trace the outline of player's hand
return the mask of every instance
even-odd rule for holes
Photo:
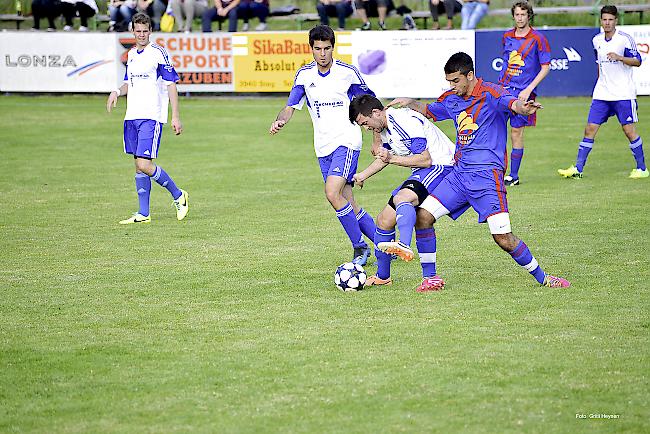
[[[380,160],[385,163],[390,163],[391,158],[391,154],[390,153],[386,148],[382,147],[379,147],[377,151],[375,158]]]
[[[543,108],[543,106],[539,103],[535,101],[530,100],[525,102],[521,106],[525,113],[523,114],[529,115],[534,113],[538,110]]]
[[[518,98],[520,101],[524,102],[528,101],[532,92],[532,91],[526,88],[519,93]]]
[[[399,97],[400,98],[396,98],[386,105],[386,107],[393,107],[398,108],[407,107],[415,100],[411,98]]]
[[[356,185],[360,187],[358,188],[363,188],[364,183],[365,179],[360,173],[355,173],[353,176],[353,180],[355,184]]]
[[[277,133],[283,128],[287,121],[277,120],[272,123],[272,124],[269,131],[269,134],[273,135]]]
[[[608,60],[613,61],[621,61],[623,58],[623,56],[613,52],[611,52],[607,54],[607,56]]]
[[[108,113],[111,113],[112,109],[116,107],[117,103],[118,97],[117,93],[113,90],[109,95],[107,99],[106,108]]]
[[[182,123],[181,122],[179,118],[172,118],[171,125],[175,135],[179,135],[182,133],[183,129]]]

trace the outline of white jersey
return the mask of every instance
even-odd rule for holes
[[[381,132],[382,145],[394,155],[405,156],[421,153],[428,149],[432,159],[432,165],[443,165],[450,166],[454,164],[453,156],[455,151],[455,144],[437,127],[422,114],[409,108],[396,108],[388,107],[386,111],[387,128]]]
[[[362,136],[359,126],[350,122],[349,117],[349,109],[350,101],[354,96],[367,93],[374,95],[367,87],[356,67],[335,59],[330,69],[326,74],[321,74],[315,61],[306,65],[298,70],[294,80],[294,84],[288,99],[287,106],[300,110],[306,102],[312,120],[314,132],[314,146],[317,157],[324,157],[329,155],[340,146],[344,146],[353,150],[360,150],[362,146]]]
[[[593,92],[593,99],[609,101],[615,101],[636,99],[636,90],[633,78],[633,67],[626,65],[620,61],[616,61],[608,60],[607,54],[613,52],[625,57],[635,57],[641,60],[640,56],[633,38],[629,35],[616,29],[614,34],[610,40],[606,40],[604,31],[600,33],[592,39],[594,49],[596,53],[599,70],[599,76]]]
[[[169,57],[165,49],[158,45],[151,43],[139,52],[135,46],[129,51],[124,82],[128,84],[127,105],[125,120],[144,119],[150,119],[163,123],[167,123],[168,113],[168,85],[177,81],[179,77],[171,64]]]

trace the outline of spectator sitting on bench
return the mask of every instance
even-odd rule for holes
[[[355,0],[356,11],[359,18],[362,20],[363,24],[360,30],[371,30],[371,24],[368,18],[369,16],[378,17],[379,30],[386,30],[385,19],[389,12],[395,8],[392,0]]]
[[[254,29],[257,31],[263,31],[267,29],[266,20],[270,13],[269,0],[244,0],[238,7],[238,14],[243,20],[242,31],[249,31],[249,20],[252,18],[258,18],[260,22],[258,26]]]
[[[94,16],[99,11],[95,0],[62,0],[61,5],[62,13],[66,24],[63,29],[65,31],[70,31],[73,27],[73,20],[77,13],[80,18],[80,24],[79,31],[84,32],[88,31],[88,19]]]
[[[109,15],[110,18],[108,31],[128,31],[128,26],[132,17],[136,11],[136,0],[110,0],[108,7]]]
[[[461,10],[462,22],[461,28],[464,30],[475,29],[482,18],[488,13],[489,7],[489,0],[465,0]]]
[[[34,22],[33,27],[34,30],[40,30],[40,22],[41,18],[47,18],[48,22],[48,26],[47,31],[56,31],[55,18],[60,15],[59,2],[55,0],[33,0],[31,7],[32,7],[33,21]]]
[[[202,32],[212,32],[212,22],[217,21],[223,22],[228,17],[228,32],[237,32],[238,7],[241,0],[214,0],[214,7],[207,9],[202,17]]]
[[[172,0],[171,6],[174,16],[178,32],[184,31],[186,33],[190,33],[192,29],[192,23],[195,16],[202,16],[208,8],[208,4],[207,0]],[[183,21],[184,17],[186,21]]]
[[[440,14],[446,13],[447,17],[447,21],[446,30],[453,29],[453,16],[461,11],[463,6],[458,0],[430,0],[430,10],[432,18],[432,29],[437,30],[440,28],[438,18]]]
[[[329,17],[337,17],[338,21],[338,30],[345,30],[345,24],[346,18],[350,16],[354,11],[352,4],[352,0],[321,0],[317,2],[317,9],[321,24],[325,25],[329,25]]]

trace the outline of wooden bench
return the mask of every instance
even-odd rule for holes
[[[3,22],[15,22],[17,31],[18,30],[20,30],[20,25],[27,19],[24,16],[15,14],[0,14],[0,21]]]

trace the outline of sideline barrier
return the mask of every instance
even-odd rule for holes
[[[451,31],[383,32],[337,32],[336,57],[357,66],[369,86],[381,97],[407,96],[433,99],[449,87],[444,78],[443,66],[450,54],[463,50],[476,59],[477,74],[490,81],[496,81],[501,66],[501,38],[504,30],[478,31]],[[178,89],[182,92],[288,92],[297,69],[312,59],[305,32],[248,32],[238,33],[153,34],[152,41],[165,46],[181,78]],[[109,92],[123,80],[126,54],[134,42],[131,34],[97,33],[48,33],[0,32],[0,92]],[[595,28],[542,29],[552,48],[551,74],[542,83],[539,90],[541,96],[590,96],[598,74],[590,41],[599,30]],[[634,69],[638,95],[650,95],[650,26],[618,26],[634,38],[643,60],[642,66]]]

